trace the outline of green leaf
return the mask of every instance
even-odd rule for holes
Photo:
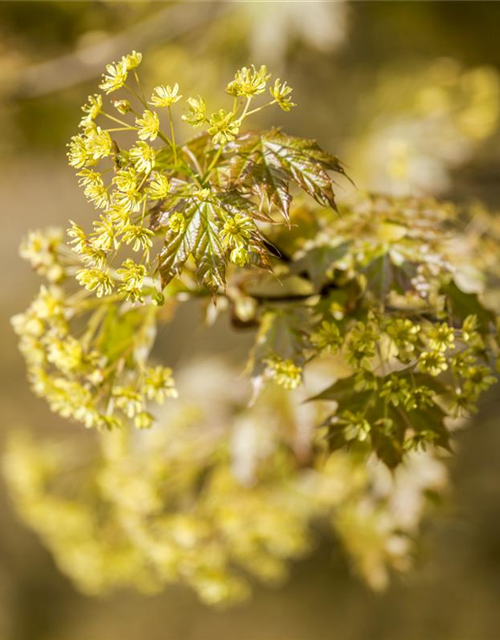
[[[495,322],[495,314],[484,306],[480,301],[477,294],[473,293],[464,293],[452,279],[449,283],[442,288],[442,292],[448,296],[453,316],[463,322],[468,315],[476,315],[483,332],[488,331],[489,324]]]
[[[285,175],[294,180],[297,184],[320,204],[336,209],[333,187],[333,181],[327,171],[333,171],[344,175],[344,171],[337,157],[322,150],[314,140],[309,140],[293,137],[274,129],[263,134],[262,139],[263,157],[267,165],[282,169]]]
[[[262,137],[253,133],[242,135],[232,147],[236,152],[231,158],[226,166],[221,167],[217,176],[217,184],[230,189],[236,186],[246,190],[250,193],[259,197],[261,204],[267,199],[269,212],[273,205],[289,223],[289,212],[292,199],[289,189],[290,176],[279,165],[272,161],[272,155],[267,154],[265,145]],[[266,214],[268,222],[273,222],[271,218]]]
[[[146,313],[145,308],[131,309],[125,312],[121,312],[116,306],[110,305],[107,310],[96,343],[103,355],[107,357],[109,363],[113,364],[125,355],[132,356],[131,345],[133,345],[138,330],[144,327]]]
[[[293,263],[292,268],[294,272],[298,274],[307,273],[315,286],[319,289],[324,283],[330,279],[331,271],[334,267],[336,262],[346,255],[350,245],[347,241],[334,247],[327,245],[312,248],[301,258]]]
[[[405,428],[401,421],[393,421],[391,431],[387,432],[382,423],[375,421],[372,425],[370,434],[372,445],[378,458],[383,462],[391,469],[397,467],[402,461],[404,453],[403,447]],[[393,420],[392,414],[388,417]]]
[[[167,221],[170,216],[177,212],[182,213],[185,219],[185,228],[180,231],[175,231],[169,228],[166,234],[164,245],[159,256],[159,269],[164,287],[181,271],[188,257],[192,255],[195,261],[198,279],[212,291],[216,291],[220,287],[224,287],[227,259],[220,240],[221,219],[213,202],[192,198],[185,202],[181,202],[168,212],[164,212],[158,223],[162,227]]]
[[[377,301],[384,302],[390,291],[395,291],[402,293],[412,289],[411,279],[415,274],[415,269],[413,265],[407,262],[402,265],[397,265],[393,263],[388,253],[384,252],[370,261],[360,272],[366,279],[366,290],[372,293]]]
[[[351,398],[354,394],[359,393],[355,391],[355,376],[352,375],[345,378],[341,378],[317,395],[308,399],[308,401],[325,400],[330,400],[335,401],[339,404],[347,399]],[[345,408],[350,409],[350,406]]]
[[[289,183],[294,182],[315,199],[319,204],[336,208],[332,180],[328,172],[333,171],[344,175],[344,170],[336,157],[322,150],[315,141],[302,139],[286,135],[277,129],[259,134],[252,133],[241,136],[231,149],[236,152],[229,161],[225,170],[225,180],[228,185],[246,187],[249,191],[262,199],[267,198],[270,209],[274,205],[288,223],[290,206],[292,198],[289,192]]]
[[[266,367],[266,360],[270,357],[276,355],[283,359],[292,359],[297,365],[302,365],[304,361],[305,340],[306,336],[303,328],[306,323],[309,310],[301,307],[294,307],[290,309],[275,309],[267,311],[264,315],[247,366],[253,377],[259,376]]]
[[[225,192],[220,192],[216,194],[218,204],[230,217],[238,214],[257,220],[264,222],[271,223],[273,222],[267,213],[259,208],[253,201],[245,197],[235,189]],[[255,232],[257,235],[258,231],[256,227]]]
[[[344,436],[343,427],[331,419],[345,411],[362,413],[370,425],[370,437],[373,449],[378,457],[391,469],[400,464],[403,458],[405,437],[412,431],[416,433],[432,432],[435,436],[431,444],[450,450],[450,434],[444,423],[445,413],[437,403],[407,412],[402,406],[396,407],[380,398],[375,391],[355,391],[355,375],[341,379],[310,400],[335,401],[338,406],[334,414],[323,423],[329,428],[328,441],[331,448],[340,448],[350,444]],[[428,376],[417,373],[414,379],[419,385],[426,384]],[[429,386],[437,393],[443,392],[444,388],[433,380]],[[410,382],[410,376],[402,374]]]

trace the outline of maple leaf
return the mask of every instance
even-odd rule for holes
[[[292,197],[289,191],[289,183],[295,183],[322,205],[336,208],[333,186],[333,181],[328,172],[332,171],[346,175],[338,159],[320,148],[315,141],[302,139],[287,135],[276,129],[261,133],[249,133],[242,136],[230,147],[234,154],[229,160],[225,169],[225,179],[229,185],[244,185],[249,191],[262,198],[267,198],[270,207],[274,206],[288,223]]]
[[[413,433],[420,434],[427,438],[431,435],[433,444],[450,450],[449,432],[444,423],[445,411],[435,402],[409,411],[401,405],[395,406],[381,398],[376,389],[361,391],[356,389],[355,376],[351,375],[338,381],[310,400],[330,400],[338,403],[335,412],[326,419],[323,426],[328,428],[327,440],[331,450],[350,446],[352,441],[348,439],[343,423],[336,418],[347,411],[362,416],[370,426],[369,435],[372,447],[378,458],[392,469],[402,462],[406,435]],[[426,386],[437,395],[445,393],[445,387],[428,375],[414,374],[413,381]],[[410,383],[413,379],[404,372],[400,376]]]
[[[163,226],[174,213],[182,213],[185,222],[182,229],[173,229],[169,227],[166,233],[163,247],[159,255],[159,269],[164,287],[180,272],[191,254],[196,264],[196,273],[200,282],[204,284],[213,292],[225,285],[225,273],[227,260],[220,238],[222,221],[214,203],[209,201],[203,201],[194,197],[178,204],[168,212],[163,212],[156,222],[156,228]]]

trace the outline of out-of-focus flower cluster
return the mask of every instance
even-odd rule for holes
[[[26,311],[13,317],[12,324],[19,337],[19,346],[27,365],[30,382],[35,393],[47,400],[52,410],[64,417],[76,420],[87,426],[108,429],[123,425],[125,421],[132,420],[138,428],[150,427],[154,416],[148,411],[148,401],[161,403],[168,397],[177,397],[170,368],[160,366],[154,367],[148,364],[147,358],[156,334],[156,321],[157,307],[152,304],[134,308],[127,302],[117,305],[115,296],[96,298],[85,290],[71,293],[67,292],[68,276],[78,270],[78,262],[72,253],[61,243],[62,231],[31,232],[20,251],[40,273],[46,275],[49,281],[57,280],[59,284],[42,285],[38,294]]]
[[[325,210],[296,209],[291,221],[298,226],[294,235],[279,230],[272,240],[291,259],[280,267],[281,294],[271,279],[259,277],[242,281],[238,292],[264,301],[249,314],[245,308],[245,320],[259,323],[259,330],[249,365],[258,391],[267,378],[290,390],[299,385],[311,362],[319,357],[333,363],[339,372],[338,379],[317,398],[337,402],[337,408],[325,425],[333,448],[368,443],[389,466],[397,465],[408,450],[424,448],[430,444],[449,448],[449,420],[475,413],[480,396],[495,382],[500,363],[498,280],[498,245],[492,216],[474,206],[470,212],[460,212],[455,206],[430,199],[360,196],[340,208],[340,216]],[[238,296],[233,300],[238,314]]]
[[[166,406],[158,429],[148,432],[113,431],[100,436],[100,454],[90,446],[49,443],[41,446],[19,435],[12,439],[4,463],[5,474],[21,515],[36,530],[53,553],[59,566],[87,593],[94,594],[129,585],[149,593],[174,582],[189,584],[207,604],[225,605],[249,595],[252,576],[265,582],[281,581],[287,574],[287,562],[309,552],[316,542],[310,525],[329,522],[347,549],[359,573],[375,588],[385,587],[390,569],[405,570],[410,566],[415,537],[430,494],[441,493],[447,483],[443,465],[425,454],[410,459],[408,468],[391,475],[385,468],[344,452],[328,454],[321,445],[317,452],[310,424],[318,417],[318,409],[302,403],[303,397],[271,387],[254,409],[242,411],[245,400],[245,384],[235,384],[234,372],[216,361],[197,363],[180,374],[181,400]]]
[[[464,69],[453,59],[438,59],[430,65],[412,70],[385,70],[378,80],[375,91],[371,97],[362,101],[363,112],[357,122],[359,133],[353,138],[346,156],[350,164],[356,168],[356,181],[367,188],[399,195],[421,193],[438,195],[450,188],[452,172],[469,161],[481,142],[492,136],[498,128],[500,117],[500,79],[496,68],[486,66]]]

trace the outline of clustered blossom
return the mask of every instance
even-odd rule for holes
[[[63,260],[60,250],[63,243],[64,237],[63,231],[58,228],[49,228],[44,231],[33,231],[28,234],[21,244],[19,251],[22,258],[28,261],[36,272],[41,276],[46,277],[51,283],[57,283],[63,279],[65,274]]]
[[[285,360],[275,357],[268,360],[268,370],[270,378],[277,384],[288,390],[292,390],[298,387],[302,381],[302,368],[298,366],[290,359],[285,359]]]
[[[280,269],[279,278],[285,293],[281,296],[263,296],[266,302],[262,312],[257,305],[251,320],[258,320],[260,329],[249,364],[256,382],[269,377],[286,388],[293,388],[302,382],[301,370],[317,358],[327,359],[342,372],[342,377],[315,398],[338,404],[328,421],[326,438],[332,448],[357,445],[372,450],[390,467],[397,466],[409,450],[423,450],[427,446],[449,448],[449,420],[476,412],[479,399],[496,381],[495,368],[500,352],[500,336],[496,335],[495,313],[483,303],[481,296],[460,291],[455,279],[462,266],[463,257],[451,251],[456,208],[430,200],[398,199],[369,195],[360,197],[342,208],[339,216],[304,206],[291,221],[298,226],[295,252],[293,243],[285,245],[292,259]],[[489,260],[486,246],[469,254],[470,261]],[[271,238],[279,246],[287,241],[283,231]],[[287,296],[293,284],[300,287],[301,294]],[[310,226],[316,226],[316,239],[309,240]],[[391,241],[387,240],[387,225],[391,225]]]
[[[163,428],[131,439],[121,431],[100,434],[101,446],[88,465],[89,451],[78,446],[54,446],[53,442],[38,443],[19,431],[9,440],[4,461],[5,476],[20,515],[50,549],[60,567],[83,593],[96,595],[127,587],[151,594],[174,582],[189,586],[205,604],[227,606],[250,596],[254,580],[274,584],[286,578],[289,562],[303,557],[311,551],[318,520],[334,533],[345,548],[356,572],[374,589],[386,585],[390,570],[408,570],[420,519],[427,507],[426,491],[441,492],[447,484],[443,466],[428,456],[411,454],[407,467],[392,479],[380,465],[365,465],[363,460],[341,451],[322,455],[312,467],[295,468],[294,453],[284,434],[298,434],[300,422],[293,395],[276,386],[269,389],[271,394],[246,412],[245,429],[267,442],[253,463],[249,487],[238,475],[239,454],[234,439],[240,428],[234,397],[234,385],[224,383],[234,379],[234,371],[217,372],[218,393],[224,400],[208,413],[185,389],[179,402],[167,405]],[[413,501],[412,519],[391,508],[391,499],[406,488],[419,498]],[[358,413],[346,412],[340,419],[354,438],[362,438],[369,426]],[[69,472],[77,481],[67,482]],[[134,407],[133,393],[127,401]],[[146,424],[149,416],[140,415]]]
[[[149,367],[138,354],[143,350],[148,351],[148,327],[153,318],[145,306],[138,325],[129,311],[123,310],[117,315],[112,305],[105,297],[113,292],[114,283],[110,276],[100,269],[82,269],[76,271],[77,279],[103,301],[102,305],[89,312],[88,297],[76,299],[67,293],[62,286],[44,284],[27,311],[13,317],[12,325],[19,338],[19,348],[26,361],[30,382],[35,393],[47,400],[51,409],[62,416],[83,423],[87,428],[109,429],[125,425],[128,418],[138,428],[150,427],[155,419],[148,409],[149,402],[163,403],[167,397],[177,397],[171,370],[165,367]],[[116,272],[121,279],[123,292],[127,299],[139,297],[144,271],[131,260]],[[75,268],[70,251],[64,260],[63,246],[41,243],[48,254],[62,271],[58,279],[67,281],[69,272]],[[33,244],[34,239],[53,239],[63,235],[50,230],[48,234],[33,232],[25,243]],[[109,326],[110,322],[114,323],[114,330],[120,334],[119,342],[113,347]],[[74,227],[74,242],[85,242],[82,231]],[[83,333],[74,331],[86,318],[87,328]],[[44,264],[48,261],[42,251],[41,259]],[[31,260],[31,252],[24,253]]]
[[[183,97],[178,83],[156,85],[148,102],[142,101],[141,110],[137,111],[130,100],[112,99],[111,104],[119,116],[134,115],[132,121],[126,121],[109,111],[101,94],[91,95],[83,108],[84,116],[80,123],[81,132],[70,140],[68,155],[70,165],[78,170],[79,183],[86,197],[101,213],[90,235],[74,224],[69,232],[73,249],[86,265],[77,272],[77,282],[101,298],[115,292],[132,303],[141,304],[150,297],[156,302],[162,298],[156,267],[150,254],[155,235],[151,227],[152,212],[166,201],[172,205],[182,200],[189,191],[195,192],[194,185],[179,178],[179,170],[185,171],[186,165],[175,141],[171,111]],[[265,67],[240,69],[226,91],[235,98],[232,110],[221,109],[208,114],[205,102],[201,96],[187,98],[188,112],[181,118],[195,128],[205,125],[214,147],[220,151],[239,134],[243,119],[247,116],[250,102],[265,91],[270,76]],[[230,217],[226,213],[222,235],[227,261],[243,267],[250,262],[249,241],[257,237],[255,223],[237,213]],[[141,64],[142,54],[134,52],[107,66],[100,88],[106,95],[122,89],[134,92],[130,83],[138,80],[136,69]],[[126,267],[121,267],[118,279],[127,278],[125,284],[116,287],[116,273],[110,268],[122,246],[130,246],[137,255],[134,268],[128,258]],[[290,88],[278,79],[270,90],[273,100],[267,104],[276,103],[285,110],[291,109]],[[186,228],[186,217],[180,211],[169,216],[169,228],[181,236]],[[119,147],[112,136],[114,131],[128,131],[136,137],[129,149]],[[163,133],[161,115],[155,109],[168,109],[170,121],[170,134]],[[202,171],[196,182],[198,191],[210,196],[211,190]],[[133,287],[124,269],[129,273],[134,271],[142,277],[135,277]],[[101,162],[107,163],[109,170],[97,168]],[[108,180],[110,165],[115,170]],[[160,140],[163,146],[154,145]],[[240,99],[247,100],[243,106]]]

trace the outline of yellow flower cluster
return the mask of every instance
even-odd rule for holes
[[[101,298],[116,294],[133,303],[142,304],[151,300],[158,302],[163,299],[156,266],[151,263],[150,254],[155,234],[151,229],[151,217],[158,206],[167,200],[173,206],[192,192],[211,193],[206,183],[206,176],[201,173],[192,185],[179,177],[179,171],[192,176],[194,172],[186,163],[175,139],[171,108],[182,99],[178,83],[156,86],[148,103],[139,94],[143,92],[140,84],[135,91],[127,82],[133,79],[138,82],[137,69],[142,59],[141,53],[134,52],[107,66],[100,88],[107,94],[123,89],[132,92],[132,99],[141,101],[141,110],[137,112],[131,100],[112,100],[112,104],[120,116],[130,114],[134,116],[133,121],[126,121],[107,111],[101,94],[91,95],[83,108],[84,116],[80,123],[81,132],[70,140],[68,155],[70,165],[78,170],[79,183],[86,197],[100,213],[89,234],[74,222],[69,230],[70,244],[85,265],[76,273],[78,283]],[[251,100],[265,92],[270,76],[264,66],[257,70],[254,66],[238,71],[226,91],[234,97],[233,109],[223,109],[207,114],[205,101],[200,97],[187,97],[188,113],[181,118],[194,127],[205,125],[218,154],[211,158],[211,169],[225,145],[234,141],[239,132],[243,120],[250,114],[275,103],[287,112],[294,104],[290,101],[291,87],[277,79],[270,89],[272,101],[250,111]],[[256,226],[249,218],[236,214],[225,222],[222,240],[230,261],[241,267],[249,263],[248,242],[255,236]],[[128,131],[136,136],[135,142],[128,150],[119,147],[112,136],[114,131]],[[184,234],[187,219],[179,212],[169,216],[169,226],[176,234]],[[110,268],[122,246],[130,246],[137,257],[126,259],[118,269]],[[162,131],[160,115],[150,108],[167,108],[170,121],[170,137]],[[155,148],[152,143],[159,140],[166,146]],[[107,163],[107,168],[97,169],[101,162]],[[114,172],[108,179],[110,168]]]
[[[65,273],[63,257],[61,254],[61,250],[64,237],[62,230],[58,228],[49,228],[43,231],[38,230],[30,232],[21,244],[19,251],[21,257],[29,262],[33,268],[39,275],[47,278],[49,282],[56,283],[60,282],[64,277]]]
[[[286,577],[289,561],[304,556],[312,547],[311,525],[319,521],[330,524],[348,550],[357,571],[376,589],[386,585],[389,569],[407,570],[417,526],[426,506],[426,490],[441,491],[445,483],[444,469],[428,456],[409,457],[408,467],[393,475],[380,466],[366,466],[362,458],[339,452],[331,455],[325,452],[299,468],[297,456],[311,455],[313,443],[300,434],[304,408],[301,399],[275,386],[242,418],[238,409],[243,389],[234,384],[234,373],[216,362],[210,362],[210,391],[196,387],[196,394],[191,390],[200,370],[187,369],[184,376],[186,386],[178,403],[166,405],[160,428],[131,439],[124,430],[101,435],[101,447],[92,458],[93,464],[80,465],[81,455],[89,456],[78,444],[40,445],[19,434],[10,441],[4,465],[4,472],[22,518],[44,539],[63,571],[87,594],[102,594],[127,585],[148,593],[158,591],[171,582],[190,586],[207,605],[226,605],[250,595],[250,578],[273,584]],[[412,496],[410,512],[392,508],[404,495]],[[91,488],[84,496],[73,488],[83,485]],[[66,483],[68,471],[79,481]]]
[[[95,305],[88,295],[67,295],[63,287],[42,285],[39,293],[26,312],[14,316],[11,322],[19,338],[20,349],[26,361],[30,382],[35,393],[46,399],[54,412],[82,423],[87,427],[107,429],[122,425],[129,419],[139,428],[150,427],[154,418],[149,411],[149,402],[162,403],[168,397],[177,397],[171,371],[164,367],[149,367],[145,361],[151,347],[151,333],[156,321],[155,305],[143,306],[140,310],[126,309],[117,310],[112,299]],[[130,259],[115,273],[122,282],[119,292],[132,301],[140,296],[144,270]],[[108,295],[114,286],[112,280],[101,269],[77,270],[77,278],[99,297]],[[36,238],[60,238],[52,229],[48,234],[33,232],[23,246],[33,243]],[[53,262],[62,267],[62,247],[54,251]],[[68,259],[62,277],[77,268]],[[29,251],[26,257],[31,260],[32,256]],[[82,334],[81,327],[87,325]]]

